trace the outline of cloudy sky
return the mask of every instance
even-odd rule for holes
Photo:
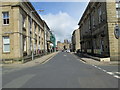
[[[70,40],[71,39],[71,35],[74,30],[78,28],[78,23],[88,3],[89,2],[31,2],[33,6],[34,6],[36,10],[40,10],[38,9],[44,10],[44,12],[37,12],[40,14],[41,18],[45,20],[53,33],[54,33],[58,42],[58,40],[60,41],[64,41],[62,40],[66,39]]]

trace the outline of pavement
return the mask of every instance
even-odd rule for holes
[[[78,53],[80,54],[74,53],[73,52],[71,53],[75,55],[82,60],[84,62],[88,64],[89,64],[93,65],[91,64],[98,65],[120,65],[120,61],[106,61],[108,62],[103,61],[99,61],[95,59],[93,59],[94,57],[92,55],[92,58],[90,58],[91,56],[90,55],[82,54]]]
[[[106,69],[106,71],[103,71],[103,66],[101,66],[101,70],[97,65],[94,65],[83,63],[81,59],[77,57],[73,54],[64,52],[61,52],[57,54],[52,58],[46,62],[45,62],[42,64],[34,65],[33,67],[25,68],[20,70],[16,70],[16,71],[3,74],[2,79],[3,80],[2,83],[3,88],[118,88],[118,84],[119,76],[117,76],[118,72],[115,76],[112,72],[108,71],[110,70],[116,70],[115,67],[117,66],[112,67],[107,66],[105,67],[104,65],[104,69]],[[3,69],[4,71],[4,68]]]
[[[60,52],[55,52],[50,54],[49,54],[41,57],[33,60],[32,62],[32,60],[28,62],[24,63],[20,63],[6,64],[1,64],[2,67],[17,68],[19,67],[20,68],[31,67],[36,65],[41,64],[48,61],[49,60],[51,60],[49,59],[53,57],[58,53]]]

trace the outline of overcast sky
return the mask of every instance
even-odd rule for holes
[[[34,6],[36,10],[40,10],[38,9],[44,10],[44,12],[37,12],[40,14],[41,18],[45,20],[48,25],[55,35],[56,36],[56,40],[63,41],[65,39],[71,40],[69,39],[71,39],[71,35],[74,30],[78,28],[78,23],[88,3],[89,2],[31,2],[33,6]]]

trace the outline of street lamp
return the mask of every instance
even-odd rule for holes
[[[31,19],[30,17],[31,21],[30,19],[31,25],[31,32],[32,30],[32,13],[38,11],[43,12],[45,10],[37,10],[33,11],[30,11],[30,15]],[[34,60],[34,46],[33,41],[34,39],[32,37],[32,60]]]

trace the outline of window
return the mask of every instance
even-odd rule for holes
[[[26,18],[23,14],[22,16],[22,20],[23,28],[25,28],[25,22]]]
[[[9,13],[8,12],[4,12],[2,13],[3,17],[3,23],[4,25],[8,25],[9,23]]]
[[[119,17],[118,14],[119,14],[118,10],[116,10],[116,14],[117,18]]]
[[[117,18],[120,18],[120,10],[118,9],[117,8],[116,13]]]
[[[117,2],[116,4],[116,8],[120,7],[119,6]]]
[[[34,31],[36,35],[36,31],[37,26],[38,25],[34,24],[34,29],[35,31]]]
[[[116,14],[117,18],[120,18],[120,3],[116,3]]]
[[[10,40],[8,36],[4,36],[3,39],[3,52],[10,52]]]
[[[26,42],[27,44],[26,38],[27,37],[23,36],[23,51],[26,52],[27,51],[27,47]]]
[[[88,21],[88,26],[90,31],[90,18]]]
[[[92,19],[93,29],[95,26],[95,19],[93,14]]]
[[[32,38],[30,36],[30,46],[32,52]]]
[[[102,19],[102,14],[101,7],[99,7],[98,10],[98,15],[99,23],[101,23]]]
[[[29,28],[31,32],[32,30],[32,21],[33,20],[29,19]]]
[[[40,34],[40,27],[38,27],[38,30]]]

